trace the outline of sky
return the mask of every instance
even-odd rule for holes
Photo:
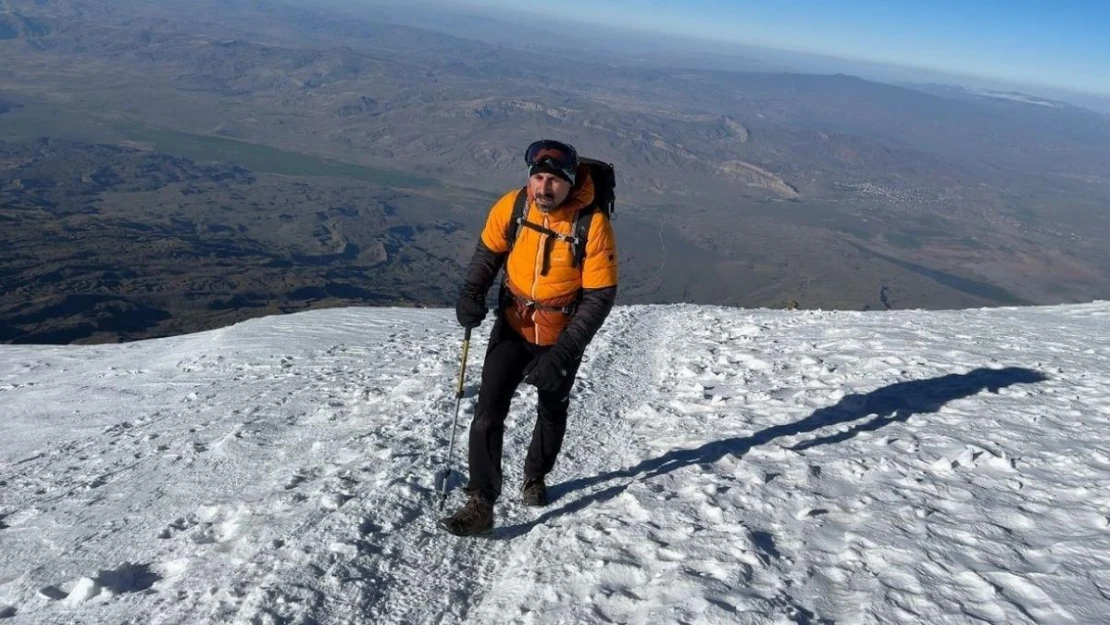
[[[587,20],[645,30],[927,69],[1102,94],[1110,94],[1110,8],[1107,0],[927,0],[778,0],[773,2],[745,0],[610,0],[603,3],[587,0],[564,0],[558,3],[524,4],[503,0],[464,0],[461,4],[526,10],[566,17],[576,14]]]

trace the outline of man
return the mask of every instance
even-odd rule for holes
[[[465,329],[479,326],[487,315],[486,296],[502,266],[506,270],[498,298],[496,317],[485,358],[477,406],[470,428],[468,502],[452,516],[442,519],[439,525],[452,534],[467,536],[492,530],[494,505],[502,491],[502,448],[505,422],[515,390],[522,381],[538,388],[538,413],[524,467],[521,495],[525,504],[538,507],[548,504],[545,476],[552,470],[563,442],[572,387],[583,353],[611,310],[616,296],[618,271],[614,235],[606,211],[596,210],[590,218],[583,256],[575,246],[579,241],[574,235],[578,212],[594,210],[595,186],[588,166],[580,162],[572,145],[546,140],[531,144],[525,156],[529,177],[526,187],[506,193],[490,211],[456,305],[457,320]],[[515,228],[515,241],[508,240],[517,193],[526,193],[522,222]]]

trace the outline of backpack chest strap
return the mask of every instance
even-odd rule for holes
[[[544,247],[541,275],[547,275],[550,268],[550,260],[553,244],[557,241],[567,242],[571,247],[573,267],[582,268],[586,254],[586,243],[588,236],[592,217],[596,209],[591,205],[580,210],[575,218],[573,234],[564,234],[526,220],[527,200],[527,187],[520,189],[515,199],[507,234],[510,253],[524,226],[547,236]]]
[[[529,228],[549,237],[549,241],[556,240],[567,242],[573,246],[577,246],[581,241],[579,237],[575,235],[567,235],[550,229],[538,224],[525,220],[522,215],[518,220],[518,227],[521,226]]]

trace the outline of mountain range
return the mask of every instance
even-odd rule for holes
[[[9,253],[1,258],[0,333],[6,341],[124,340],[207,328],[257,314],[344,303],[450,304],[486,209],[501,193],[523,182],[522,148],[541,135],[571,141],[582,153],[615,163],[618,174],[618,231],[622,260],[622,300],[628,303],[691,302],[760,307],[851,308],[940,308],[1086,301],[1109,293],[1110,119],[1066,103],[934,85],[895,86],[849,76],[786,73],[769,64],[653,64],[612,49],[582,47],[568,63],[539,42],[511,45],[405,25],[371,10],[235,0],[192,3],[77,0],[5,0],[0,12],[0,197],[9,226],[0,236]],[[375,207],[392,201],[397,214],[384,222]],[[219,248],[219,264],[194,262]],[[159,246],[187,251],[158,260]],[[418,245],[395,233],[412,231],[424,238]],[[147,284],[171,284],[158,296]]]

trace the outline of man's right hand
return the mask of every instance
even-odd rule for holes
[[[472,329],[480,326],[486,316],[488,311],[485,302],[485,296],[476,289],[464,287],[458,298],[455,308],[457,319],[461,326],[467,329]]]

